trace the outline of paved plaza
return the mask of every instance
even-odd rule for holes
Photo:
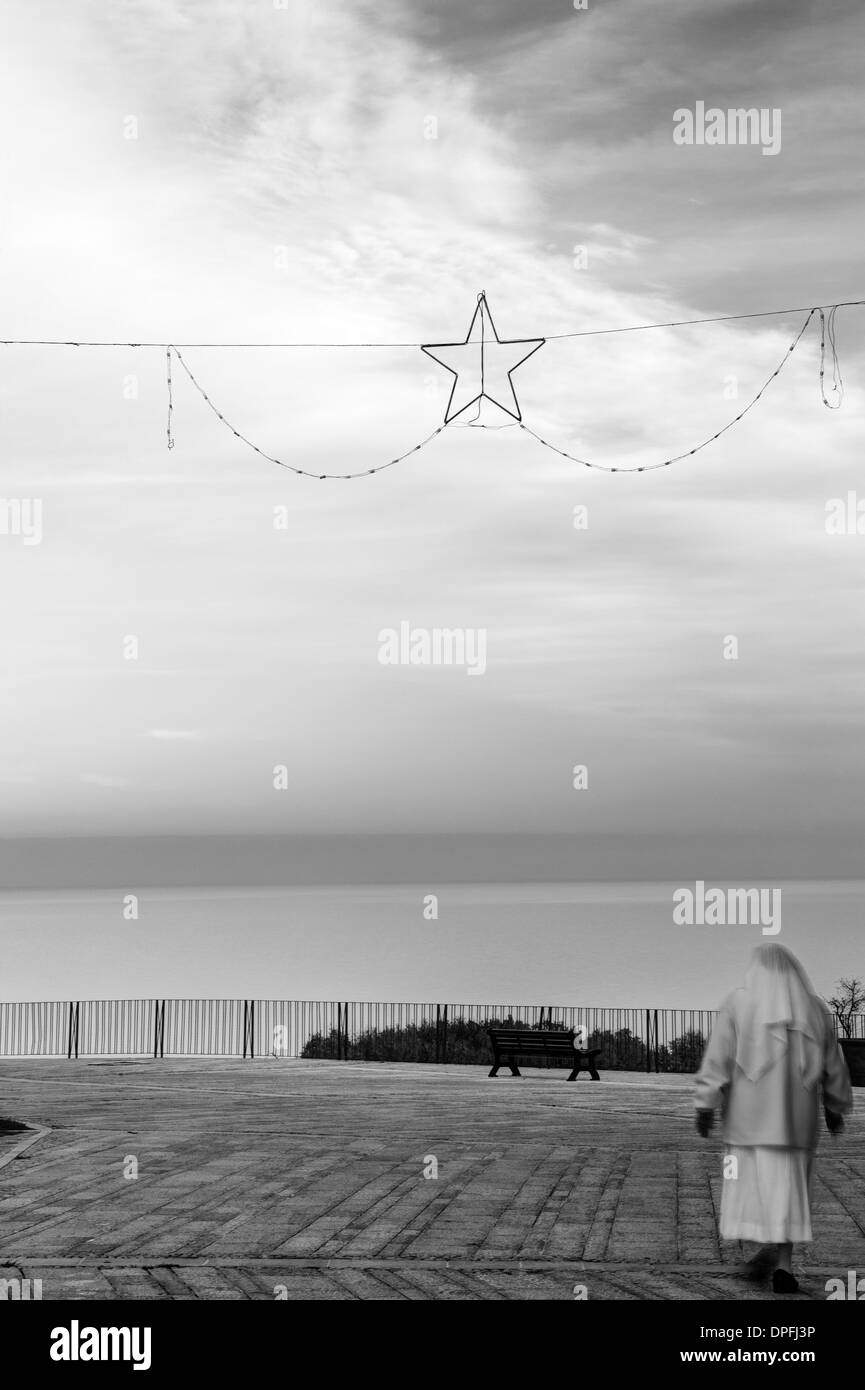
[[[523,1080],[473,1067],[279,1060],[1,1060],[0,1113],[27,1122],[28,1134],[0,1134],[0,1277],[41,1279],[43,1299],[572,1299],[579,1284],[591,1300],[776,1298],[742,1281],[738,1251],[717,1241],[722,1145],[695,1135],[690,1077],[610,1073],[568,1084],[562,1071],[526,1070]],[[794,1252],[802,1299],[825,1297],[825,1280],[865,1268],[865,1162],[862,1114],[856,1113],[840,1140],[822,1136],[814,1200],[815,1242]]]

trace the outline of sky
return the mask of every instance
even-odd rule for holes
[[[175,361],[172,450],[166,449],[166,354],[159,348],[0,347],[1,496],[42,503],[41,544],[1,534],[0,830],[6,886],[19,886],[14,841],[120,836],[140,845],[139,877],[161,880],[156,837],[463,836],[462,875],[473,874],[472,836],[572,837],[575,876],[598,869],[579,847],[602,839],[606,877],[646,876],[646,836],[688,850],[676,860],[696,879],[706,863],[753,874],[762,846],[795,844],[799,878],[855,873],[863,821],[863,536],[827,534],[826,504],[862,487],[863,309],[845,309],[836,324],[847,395],[837,413],[821,405],[814,324],[758,406],[710,448],[667,469],[631,475],[589,471],[546,450],[521,429],[449,428],[397,467],[349,482],[299,478],[254,453],[219,422]],[[460,342],[483,290],[502,339],[549,339],[513,377],[524,421],[541,436],[602,465],[643,466],[692,448],[736,416],[783,359],[806,315],[567,340],[553,335],[861,298],[861,9],[854,3],[664,2],[363,4],[140,0],[75,6],[7,0],[2,23],[3,206],[0,227],[3,338],[192,343]],[[183,349],[184,359],[220,412],[262,450],[315,473],[370,469],[410,449],[442,423],[452,379],[414,346],[364,349]],[[674,144],[674,111],[696,105],[781,111],[781,148]],[[485,633],[486,669],[380,664],[380,633],[405,624]],[[50,846],[25,885],[58,880]],[[532,877],[532,854],[515,847],[510,876]]]

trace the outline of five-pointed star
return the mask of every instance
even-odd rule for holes
[[[518,341],[499,340],[484,294],[480,293],[465,343],[425,345],[420,349],[455,375],[445,416],[445,425],[483,398],[490,400],[514,419],[522,420],[511,378],[515,369],[544,344],[544,339]]]

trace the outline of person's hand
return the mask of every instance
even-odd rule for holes
[[[831,1134],[838,1134],[844,1129],[844,1119],[842,1114],[833,1111],[828,1108],[824,1107],[824,1114],[827,1127]]]
[[[696,1127],[700,1137],[707,1138],[714,1124],[714,1112],[710,1109],[698,1109],[696,1113]]]

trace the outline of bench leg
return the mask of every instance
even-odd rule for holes
[[[504,1058],[496,1058],[494,1065],[488,1074],[489,1077],[495,1077],[498,1073],[500,1066],[505,1065],[509,1066],[512,1075],[521,1078],[521,1073],[513,1058],[505,1056]]]
[[[600,1076],[597,1070],[594,1066],[577,1064],[573,1069],[567,1079],[570,1081],[576,1080],[579,1074],[584,1071],[587,1071],[592,1081],[600,1081]]]

